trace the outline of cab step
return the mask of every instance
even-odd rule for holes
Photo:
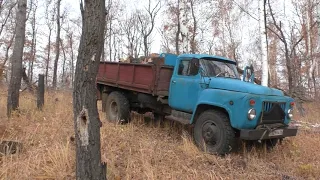
[[[179,122],[183,124],[190,124],[190,121],[192,117],[192,114],[183,112],[181,111],[172,110],[171,115],[164,117],[167,119]]]

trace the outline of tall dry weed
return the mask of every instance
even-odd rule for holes
[[[152,118],[134,114],[132,122],[126,125],[119,125],[107,122],[103,113],[99,111],[103,125],[101,129],[101,142],[102,160],[107,162],[107,173],[109,179],[291,179],[320,179],[320,134],[315,132],[300,131],[297,137],[287,138],[270,153],[261,148],[254,148],[250,151],[240,150],[224,157],[220,157],[201,152],[194,144],[190,128],[179,124],[166,121],[160,126],[152,125]],[[74,134],[73,122],[72,101],[71,93],[61,92],[56,93],[47,92],[45,98],[45,106],[43,111],[37,111],[35,97],[26,92],[22,92],[20,111],[10,119],[6,119],[6,91],[0,91],[0,140],[15,140],[23,143],[22,153],[0,157],[0,179],[27,179],[75,179],[75,150],[74,142],[70,141],[70,137]],[[318,113],[318,109],[313,109],[314,104],[309,106],[308,112]],[[308,119],[315,119],[311,115]]]

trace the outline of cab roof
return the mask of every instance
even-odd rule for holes
[[[182,54],[177,57],[179,58],[190,58],[205,59],[216,59],[224,61],[228,61],[228,62],[236,64],[236,61],[229,59],[228,58],[214,55],[200,54]]]
[[[213,55],[201,54],[182,54],[178,55],[169,53],[163,53],[159,55],[161,56],[159,57],[164,57],[165,59],[165,64],[171,66],[175,66],[177,58],[188,58],[207,59],[213,59],[217,60],[226,61],[230,63],[236,64],[236,61],[229,59],[225,57],[217,56]]]

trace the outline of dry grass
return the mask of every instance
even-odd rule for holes
[[[303,117],[298,113],[297,108],[295,108],[296,110],[295,114],[297,119],[298,119],[305,122],[310,123],[320,123],[319,116],[320,118],[320,109],[319,100],[318,102],[306,103],[304,105],[305,110],[305,114],[307,114],[307,115]]]
[[[301,131],[297,137],[285,139],[282,144],[278,146],[271,152],[267,152],[262,149],[254,149],[250,152],[241,151],[224,157],[219,157],[201,152],[194,145],[187,130],[179,124],[165,123],[164,127],[159,128],[149,125],[139,116],[135,115],[134,121],[126,125],[117,125],[106,122],[104,114],[100,112],[101,119],[104,119],[101,131],[102,145],[102,159],[107,162],[109,179],[320,179],[320,135]],[[74,144],[68,140],[73,135],[72,98],[70,93],[54,93],[46,94],[44,112],[36,111],[35,101],[28,93],[23,93],[21,97],[21,113],[9,120],[6,117],[6,92],[2,90],[0,94],[0,140],[17,140],[23,143],[24,149],[20,154],[0,157],[0,179],[75,179],[75,155]],[[319,110],[313,107],[307,109],[319,114]]]

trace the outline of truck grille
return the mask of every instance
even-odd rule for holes
[[[263,102],[263,109],[261,121],[262,124],[268,124],[279,123],[283,123],[283,122],[285,118],[285,107],[286,103],[284,102]]]
[[[286,106],[285,102],[279,102],[281,103],[275,102],[263,102],[263,111],[266,112],[270,112],[276,103],[277,104],[281,107],[281,108],[284,112],[285,110],[285,104]]]

